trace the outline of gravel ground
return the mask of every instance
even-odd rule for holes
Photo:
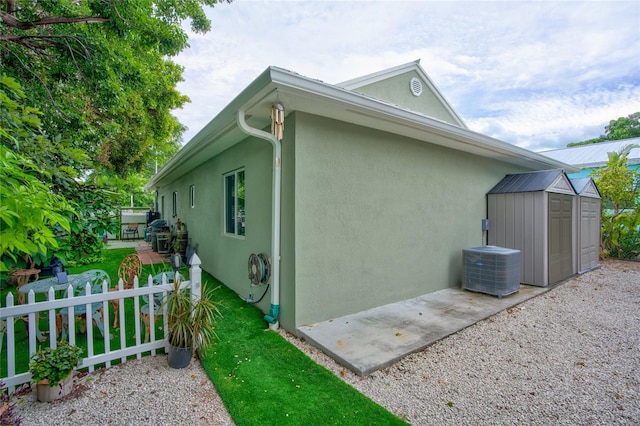
[[[409,356],[392,366],[362,378],[345,369],[316,349],[283,331],[282,335],[301,349],[317,362],[401,418],[414,425],[487,425],[518,424],[589,425],[640,425],[640,263],[606,261],[600,269],[569,280],[544,294],[493,316],[434,344],[423,351]],[[227,425],[233,423],[197,359],[186,371],[167,368],[165,356],[146,358],[92,373],[78,379],[75,393],[61,401],[46,404],[36,402],[34,392],[15,398],[24,425],[53,424],[59,425],[96,424],[128,425],[151,424]]]
[[[22,417],[22,425],[157,425],[230,425],[234,424],[209,378],[197,359],[193,359],[189,367],[180,370],[169,368],[165,355],[143,357],[141,360],[134,360],[106,369],[100,369],[81,377],[76,376],[74,390],[71,394],[59,400],[48,403],[37,402],[35,390],[14,399],[17,414]]]

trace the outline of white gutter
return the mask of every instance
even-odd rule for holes
[[[245,120],[245,111],[241,109],[237,114],[237,123],[239,127],[245,134],[269,141],[273,147],[273,159],[274,161],[272,191],[272,265],[271,279],[272,281],[270,313],[264,317],[269,324],[269,328],[273,330],[277,329],[279,325],[278,317],[279,313],[279,281],[280,275],[279,271],[280,267],[280,218],[281,214],[280,209],[281,187],[281,142],[272,134],[249,126]]]

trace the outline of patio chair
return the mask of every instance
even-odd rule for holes
[[[158,293],[153,295],[152,307],[150,306],[149,299],[148,295],[143,295],[142,297],[145,304],[141,307],[140,311],[140,315],[142,319],[145,326],[145,338],[144,343],[149,342],[150,334],[150,311],[153,307],[154,323],[160,319],[163,313],[162,306],[164,302],[164,298],[162,293]]]
[[[149,298],[146,294],[142,296],[145,305],[141,306],[140,315],[145,326],[145,343],[149,342],[150,328],[150,317],[149,313],[150,309],[149,302]],[[155,293],[153,302],[154,322],[156,322],[162,315],[162,305],[164,301],[162,293]],[[166,274],[166,283],[173,283],[174,279],[174,271],[167,271],[158,274],[153,277],[153,285],[158,285],[162,284],[162,276]]]
[[[122,280],[123,282],[124,289],[129,289],[133,288],[134,281],[135,277],[140,277],[142,270],[142,262],[138,254],[132,254],[125,257],[119,267],[118,274],[118,278]],[[117,327],[119,316],[118,317],[119,307],[119,299],[112,299],[111,303],[114,313],[113,329]],[[118,291],[118,287],[114,287],[109,291]]]
[[[84,334],[89,324],[95,323],[104,338],[104,313],[102,308],[103,304],[102,302],[95,302],[90,305],[91,311],[87,314],[87,305],[83,304],[74,306],[74,314],[75,320],[84,320],[80,328],[80,332]],[[69,309],[65,307],[61,309],[57,315],[59,327],[61,330],[63,340],[67,338],[68,331]],[[102,293],[102,280],[98,283],[90,284],[91,294]],[[86,295],[86,287],[82,287],[81,285],[78,285],[73,288],[79,291],[78,292],[77,296],[82,296]],[[92,319],[88,322],[88,317]]]
[[[127,228],[124,229],[123,234],[124,239],[138,239],[139,237],[138,224],[136,223],[129,223],[127,227]]]

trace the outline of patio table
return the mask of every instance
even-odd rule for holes
[[[28,294],[32,290],[36,293],[48,293],[50,289],[57,291],[63,291],[67,290],[70,284],[75,289],[84,287],[88,282],[92,283],[98,278],[104,278],[110,286],[110,280],[108,275],[105,271],[99,270],[89,270],[79,274],[67,275],[68,283],[60,284],[57,277],[52,277],[43,279],[25,284],[18,289],[19,293],[24,297],[24,294]],[[36,330],[38,340],[42,341],[46,340],[38,326]],[[39,322],[39,314],[36,314],[36,322]]]
[[[32,289],[36,293],[48,293],[49,289],[52,288],[56,291],[66,290],[70,284],[71,285],[74,286],[74,282],[81,274],[74,275],[68,275],[68,282],[63,284],[59,284],[57,277],[52,277],[43,279],[36,281],[31,282],[20,287],[18,291],[23,294],[28,294]]]

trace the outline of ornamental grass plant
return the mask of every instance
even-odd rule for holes
[[[180,288],[181,279],[177,278],[173,284],[173,291],[167,294],[165,303],[167,308],[168,338],[170,345],[180,348],[190,348],[195,349],[195,345],[201,348],[207,348],[217,337],[215,330],[217,320],[221,315],[218,304],[214,302],[211,296],[212,291],[206,291],[207,284],[202,285],[205,290],[197,302],[193,301],[188,288]]]

